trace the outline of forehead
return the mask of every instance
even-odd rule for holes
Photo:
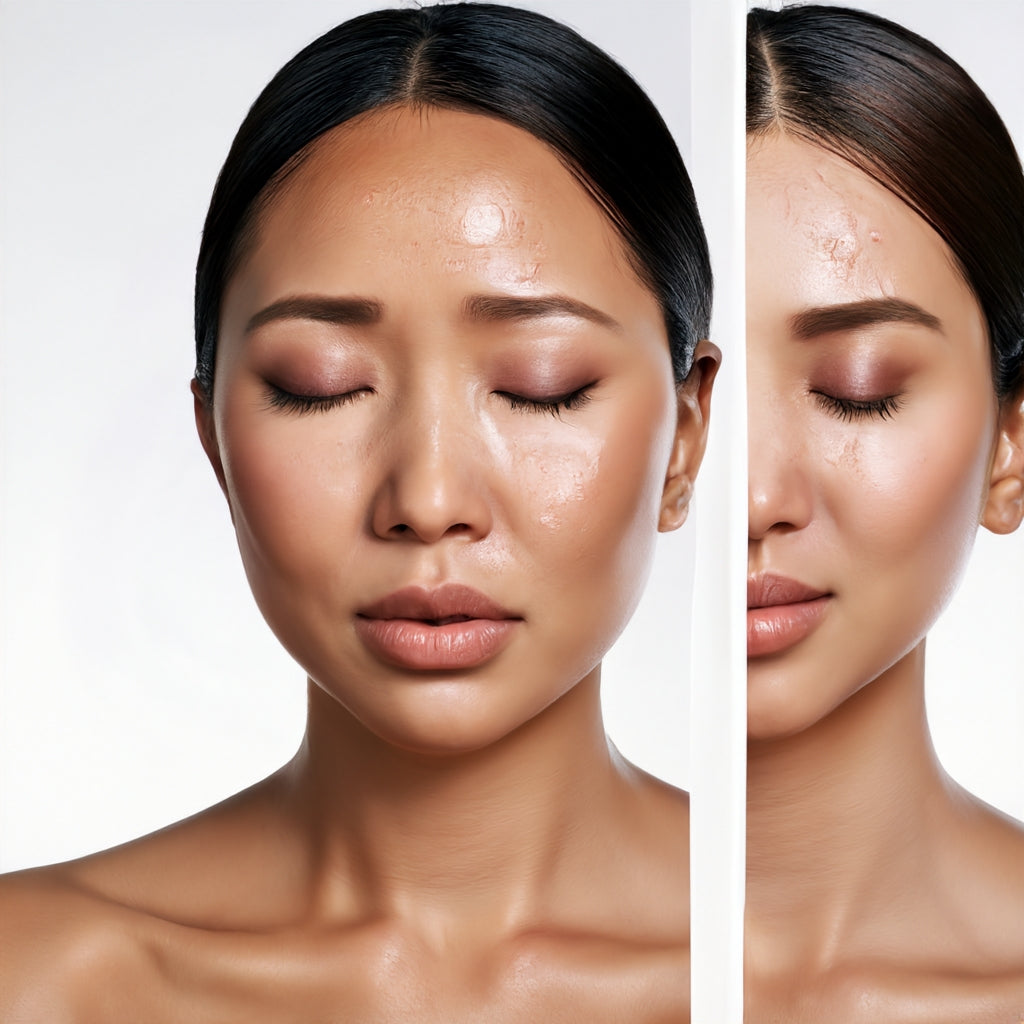
[[[770,264],[790,303],[811,306],[882,296],[899,296],[916,301],[950,299],[976,307],[976,300],[960,274],[951,252],[937,233],[901,199],[849,162],[812,144],[783,133],[752,140],[748,150],[748,262],[754,267]]]
[[[286,262],[300,247],[305,263],[320,248],[336,257],[338,240],[343,238],[348,254],[361,258],[385,257],[392,262],[419,265],[428,260],[444,260],[449,271],[458,271],[462,260],[514,258],[518,266],[508,271],[524,286],[543,269],[572,264],[585,274],[632,273],[619,236],[598,205],[546,145],[516,126],[481,115],[443,109],[399,107],[376,111],[334,129],[316,142],[271,198],[260,218],[251,263]]]

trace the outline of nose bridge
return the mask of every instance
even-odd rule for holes
[[[466,388],[450,375],[422,373],[396,396],[388,436],[383,479],[373,512],[373,530],[382,537],[410,537],[430,543],[452,533],[480,537],[490,530],[490,512],[486,494],[485,453],[479,434],[479,423]]]
[[[748,532],[751,539],[760,538],[774,527],[800,528],[807,525],[810,518],[812,506],[807,463],[809,438],[803,420],[777,390],[763,380],[750,382],[748,386]]]

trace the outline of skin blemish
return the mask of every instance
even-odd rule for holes
[[[859,437],[846,438],[837,449],[825,453],[825,459],[828,464],[848,474],[858,477],[863,477],[861,470],[862,453],[861,448],[861,441]]]
[[[830,259],[834,262],[846,265],[851,269],[856,260],[858,247],[856,236],[851,235],[845,235],[832,241],[828,249]]]
[[[541,266],[540,262],[525,262],[522,267],[518,279],[518,283],[525,285],[535,283],[541,271]]]
[[[559,481],[543,467],[542,473],[549,485],[545,506],[538,516],[539,523],[547,529],[558,529],[571,517],[573,509],[580,507],[585,501],[597,473],[599,465],[599,455],[594,453],[585,467],[575,469],[571,475],[566,474]]]
[[[979,496],[986,494],[996,416],[984,315],[939,235],[899,198],[857,168],[811,144],[777,136],[757,148],[748,164],[747,351],[749,422],[749,549],[751,569],[789,575],[837,597],[821,629],[780,658],[748,664],[750,728],[760,738],[793,734],[817,722],[919,645],[958,579],[978,526]],[[943,331],[897,320],[802,337],[793,331],[794,316],[809,309],[848,306],[879,297],[911,303],[937,319]]]
[[[502,240],[508,233],[505,212],[498,204],[488,203],[469,207],[462,218],[461,225],[463,238],[469,245],[492,245]]]
[[[828,215],[813,219],[807,229],[812,245],[822,259],[832,266],[836,275],[847,280],[854,276],[861,253],[861,244],[859,227],[856,216],[847,210],[835,211]]]

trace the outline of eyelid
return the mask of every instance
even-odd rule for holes
[[[526,396],[506,391],[493,392],[506,400],[513,411],[522,412],[535,412],[548,413],[558,418],[562,411],[573,411],[581,408],[591,400],[591,391],[597,382],[593,381],[573,390],[556,395],[537,397]]]
[[[898,393],[870,399],[856,399],[831,394],[818,389],[811,389],[810,393],[814,396],[820,406],[827,412],[846,422],[875,418],[881,420],[892,419],[902,406],[902,394]]]
[[[325,395],[313,394],[296,394],[268,381],[266,387],[269,405],[273,408],[302,414],[325,412],[357,400],[361,395],[372,393],[374,388],[364,387],[341,393]],[[597,382],[592,382],[571,391],[552,396],[534,397],[499,390],[494,393],[505,399],[514,411],[529,412],[545,412],[558,417],[562,411],[572,411],[581,408],[591,400],[590,391]]]
[[[336,394],[324,395],[305,395],[292,393],[268,381],[266,387],[269,405],[273,408],[302,414],[326,412],[343,405],[353,402],[363,394],[372,392],[373,388],[363,387]]]

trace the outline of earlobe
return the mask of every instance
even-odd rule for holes
[[[191,383],[194,404],[194,412],[197,431],[203,448],[210,462],[222,491],[227,495],[225,477],[210,399],[194,377]]]
[[[686,521],[693,492],[694,479],[701,464],[706,446],[713,384],[721,361],[721,351],[709,341],[703,340],[697,344],[690,373],[678,389],[678,418],[672,453],[665,479],[658,525],[659,532],[668,532],[678,529]]]
[[[659,532],[671,532],[681,527],[688,517],[689,505],[692,497],[693,489],[692,483],[684,477],[676,477],[667,481],[663,496],[658,525]]]
[[[981,517],[980,523],[995,534],[1007,534],[1016,530],[1024,518],[1024,396],[1018,395],[1015,399],[1005,402],[1000,415],[999,435],[992,463],[989,487]]]

